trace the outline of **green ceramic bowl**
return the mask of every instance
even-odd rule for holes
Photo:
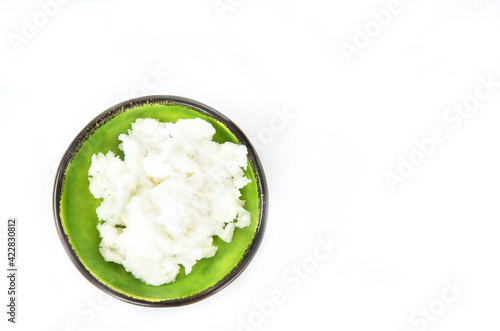
[[[127,302],[144,306],[157,307],[179,306],[197,302],[221,290],[233,281],[246,267],[254,256],[263,236],[267,212],[267,187],[264,173],[257,154],[247,138],[238,127],[222,114],[207,106],[193,100],[172,96],[149,96],[123,102],[103,112],[93,120],[78,134],[65,153],[59,165],[54,187],[53,206],[56,225],[60,238],[73,263],[88,280],[99,288],[112,295]],[[136,119],[147,117],[157,119],[164,122],[175,122],[179,119],[201,118],[211,123],[216,130],[214,141],[221,143],[229,141],[246,145],[248,150],[248,165],[245,175],[253,181],[241,190],[242,199],[246,201],[245,208],[251,212],[252,218],[251,226],[241,229],[236,229],[231,243],[226,243],[214,236],[214,245],[218,246],[218,252],[213,258],[199,260],[187,276],[182,268],[175,282],[159,286],[148,285],[127,272],[122,265],[105,261],[99,251],[100,236],[97,229],[98,219],[96,215],[96,207],[100,204],[100,200],[94,198],[89,190],[88,170],[91,162],[91,157],[94,153],[112,151],[123,158],[123,152],[118,149],[118,136],[122,133],[126,133]]]

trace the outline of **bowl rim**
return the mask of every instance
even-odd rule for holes
[[[119,103],[102,112],[86,125],[77,135],[63,154],[56,173],[53,189],[53,212],[56,228],[61,241],[72,262],[83,276],[96,287],[110,295],[125,302],[146,307],[176,307],[188,305],[201,301],[219,292],[233,282],[246,268],[254,257],[261,243],[267,222],[268,206],[268,191],[266,177],[260,160],[255,149],[248,138],[236,124],[224,115],[211,107],[195,100],[183,97],[170,95],[152,95],[130,99]],[[150,104],[179,105],[193,110],[217,120],[224,126],[237,138],[239,142],[247,147],[249,160],[254,173],[258,188],[259,196],[259,215],[257,227],[251,243],[236,266],[214,285],[202,291],[187,297],[158,301],[148,301],[128,296],[111,288],[92,275],[79,259],[64,229],[60,215],[60,203],[66,170],[85,140],[100,126],[116,116],[128,110]]]

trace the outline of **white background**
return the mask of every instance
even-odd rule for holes
[[[500,299],[500,243],[499,239],[500,159],[500,87],[495,87],[460,124],[444,117],[452,106],[473,101],[477,88],[484,93],[479,77],[500,83],[500,5],[495,0],[401,0],[396,14],[382,28],[371,13],[387,9],[391,1],[263,0],[225,0],[233,6],[220,16],[211,0],[173,1],[72,1],[52,7],[53,15],[45,21],[40,2],[4,0],[0,6],[0,166],[2,171],[0,209],[2,251],[6,252],[6,219],[13,216],[19,217],[19,268],[18,325],[6,323],[7,286],[5,276],[0,284],[1,325],[9,330],[255,330],[298,329],[395,331],[418,330],[499,330]],[[73,267],[56,233],[52,213],[52,185],[59,160],[75,135],[100,112],[131,95],[161,94],[186,96],[214,107],[236,122],[260,149],[259,153],[267,173],[270,196],[268,224],[261,248],[252,263],[235,282],[215,296],[191,306],[169,309],[140,308],[102,295]],[[412,155],[419,165],[391,189],[385,177],[388,171],[397,176],[400,163]],[[341,246],[317,267],[312,259],[319,241],[331,239]],[[435,143],[423,161],[415,140],[428,142],[434,129],[443,131],[447,141]],[[275,291],[283,293],[282,301],[263,315],[255,305],[269,301]],[[274,117],[285,111],[293,118],[276,130]],[[291,283],[291,276],[304,261],[309,272]],[[351,57],[342,53],[347,44],[360,47]],[[460,284],[456,294],[448,290],[447,282]],[[368,42],[358,31],[371,27]],[[41,27],[30,31],[26,22],[34,22]],[[0,253],[2,268],[6,268],[6,253]],[[151,71],[158,71],[155,82],[148,77]],[[433,316],[422,317],[423,308]]]

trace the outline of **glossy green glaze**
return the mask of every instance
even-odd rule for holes
[[[254,173],[250,163],[244,174],[253,181],[241,190],[243,200],[246,200],[245,208],[252,213],[252,224],[244,229],[236,229],[232,242],[228,244],[214,236],[214,245],[218,246],[218,252],[213,258],[199,260],[189,275],[185,275],[183,267],[173,283],[160,286],[148,285],[127,272],[122,265],[105,261],[99,251],[100,240],[97,225],[96,207],[100,204],[100,200],[94,199],[89,190],[88,170],[90,166],[92,155],[99,152],[105,153],[111,151],[123,158],[123,152],[119,150],[118,134],[125,133],[137,118],[154,118],[164,122],[175,122],[179,119],[201,118],[211,123],[216,130],[214,141],[221,143],[228,141],[238,143],[236,137],[220,122],[194,110],[180,106],[155,104],[130,109],[118,115],[99,127],[83,143],[66,170],[60,205],[60,216],[63,229],[75,253],[86,269],[100,282],[118,292],[132,298],[152,302],[186,298],[208,289],[216,284],[236,267],[251,244],[258,226],[259,218],[259,192]]]

